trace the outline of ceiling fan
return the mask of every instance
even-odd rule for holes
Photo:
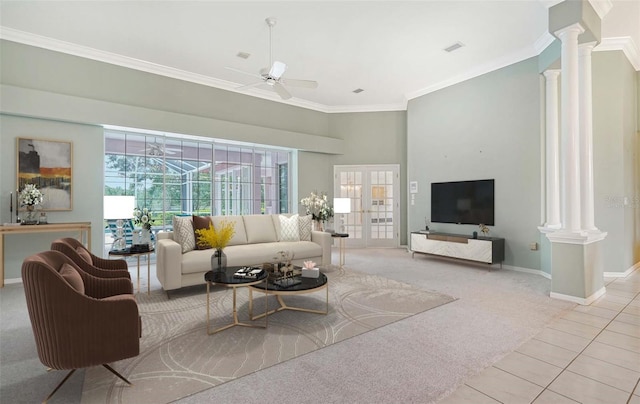
[[[261,69],[259,74],[255,74],[229,67],[227,69],[255,77],[261,80],[236,88],[241,91],[266,84],[270,87],[283,99],[290,99],[292,96],[285,86],[290,86],[310,88],[317,88],[318,83],[312,80],[286,79],[283,76],[287,68],[285,63],[278,61],[272,61],[272,28],[276,25],[277,21],[274,17],[268,17],[265,20],[269,28],[269,63],[270,67]]]
[[[155,141],[147,143],[145,149],[141,150],[148,156],[160,156],[176,154],[177,149],[166,148],[165,145],[154,140]]]

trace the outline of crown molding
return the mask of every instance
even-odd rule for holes
[[[622,50],[636,71],[640,71],[640,52],[637,45],[636,45],[631,37],[612,37],[610,38],[603,38],[600,44],[595,47],[592,51],[607,51]]]
[[[610,11],[613,6],[613,4],[611,0],[588,0],[592,7],[599,17],[601,20]]]

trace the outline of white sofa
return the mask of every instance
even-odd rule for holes
[[[235,234],[223,251],[227,257],[227,266],[261,265],[266,262],[273,262],[279,251],[291,251],[294,255],[293,263],[300,265],[306,260],[313,260],[318,266],[325,267],[331,264],[331,249],[332,241],[330,233],[311,230],[311,217],[284,215],[240,215],[238,216],[212,216],[211,219],[215,227],[223,220],[235,223]],[[194,238],[190,238],[189,231],[193,232],[193,221],[191,217],[175,217],[173,231],[157,233],[156,249],[157,259],[156,271],[157,277],[166,292],[188,286],[204,284],[204,274],[211,269],[211,257],[215,250],[211,249],[202,250],[194,249]],[[281,216],[288,218],[290,224],[294,216],[298,221],[298,237],[292,236],[291,226],[284,220],[285,230],[284,234]]]

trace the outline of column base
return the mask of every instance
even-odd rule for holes
[[[593,230],[586,230],[572,231],[564,229],[561,229],[556,231],[547,233],[547,238],[553,243],[558,243],[575,244],[584,245],[603,240],[607,236],[607,232],[603,232],[597,229]]]
[[[551,297],[586,305],[590,303],[605,293],[604,278],[604,262],[602,252],[602,244],[596,241],[604,240],[605,233],[590,235],[585,232],[573,233],[559,231],[555,233],[547,234],[547,238],[551,241]]]

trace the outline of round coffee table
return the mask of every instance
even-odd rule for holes
[[[325,274],[320,273],[318,278],[309,278],[296,275],[293,279],[301,282],[290,286],[280,286],[272,280],[253,284],[249,287],[249,313],[252,320],[261,318],[282,310],[290,310],[321,314],[328,314],[329,298],[328,279]],[[322,290],[326,289],[326,306],[325,310],[320,310],[297,307],[287,305],[283,300],[283,296],[307,294]],[[269,310],[264,313],[253,316],[252,310],[253,302],[253,290],[258,291],[263,291],[267,295],[275,295],[280,305],[277,309]]]
[[[206,324],[207,334],[211,335],[234,326],[240,326],[260,328],[266,328],[269,321],[265,318],[265,325],[260,325],[241,322],[238,320],[236,298],[236,289],[240,287],[247,287],[262,283],[267,277],[267,272],[263,273],[258,279],[244,278],[238,278],[233,276],[242,266],[230,266],[221,270],[209,271],[205,273],[204,277],[207,287],[207,319]],[[227,325],[211,330],[209,325],[210,323],[210,285],[217,285],[233,288],[233,322]],[[267,318],[268,306],[266,301],[267,295],[267,290],[265,287],[265,314],[262,315]],[[250,301],[250,317],[252,312],[252,300]],[[250,292],[250,299],[251,299],[251,290]]]

